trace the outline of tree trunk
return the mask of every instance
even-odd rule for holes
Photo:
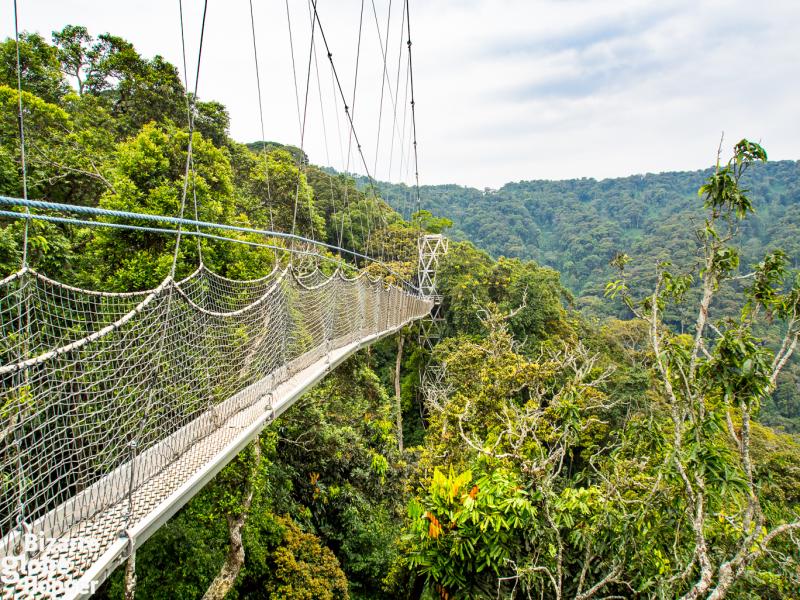
[[[230,547],[225,562],[220,571],[203,596],[203,600],[223,600],[227,594],[232,588],[244,563],[245,554],[241,535],[246,516],[243,512],[238,515],[227,517],[230,542]]]
[[[400,335],[398,338],[397,355],[396,359],[394,383],[395,390],[396,410],[396,417],[398,444],[400,452],[404,451],[403,440],[402,405],[401,400],[401,390],[400,377],[404,343],[404,336]]]
[[[253,481],[260,466],[260,460],[261,454],[260,441],[257,437],[252,443],[255,456],[252,469],[248,476],[247,487],[241,509],[237,514],[227,516],[230,545],[226,559],[219,573],[212,582],[204,595],[202,600],[223,600],[233,586],[240,572],[245,560],[245,554],[242,537],[242,530],[250,510],[254,494]]]
[[[136,555],[136,551],[132,550],[126,564],[125,575],[125,600],[135,600],[136,582],[136,574],[135,569]]]

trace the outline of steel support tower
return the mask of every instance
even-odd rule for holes
[[[448,252],[448,239],[441,234],[426,234],[419,237],[418,248],[419,262],[418,267],[419,285],[421,293],[425,298],[433,301],[433,305],[430,315],[420,321],[419,338],[419,344],[429,355],[443,336],[445,321],[442,309],[442,297],[437,290],[437,275],[440,257]],[[432,362],[429,357],[420,377],[420,392],[424,407],[428,410],[441,408],[445,374],[445,366]]]

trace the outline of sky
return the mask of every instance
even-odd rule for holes
[[[800,68],[800,1],[780,0],[757,3],[740,0],[410,0],[413,72],[420,183],[497,188],[510,181],[588,177],[603,178],[641,173],[705,168],[714,162],[722,133],[727,151],[743,136],[762,142],[772,159],[800,159]],[[314,27],[314,54],[311,50],[310,0],[252,0],[266,139],[301,146],[302,114],[306,115],[302,144],[314,163],[371,175],[380,180],[412,182],[414,172],[406,39],[404,0],[317,0],[319,20]],[[262,138],[249,3],[243,0],[209,0],[198,88],[199,99],[220,101],[230,110],[232,138],[245,143]],[[182,69],[178,0],[18,0],[20,29],[49,35],[67,24],[85,24],[94,35],[107,32],[129,39],[144,56],[159,54]],[[183,0],[190,82],[193,88],[203,3],[199,0]],[[12,1],[5,0],[0,7],[0,36],[13,36]],[[340,98],[320,33],[324,32],[345,99]],[[363,160],[352,137],[344,104],[349,105]]]

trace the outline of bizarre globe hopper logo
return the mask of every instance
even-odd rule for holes
[[[54,598],[77,593],[83,595],[96,593],[98,582],[94,581],[81,583],[73,578],[73,574],[80,571],[78,563],[85,556],[97,553],[101,547],[99,541],[90,537],[79,537],[68,539],[47,538],[43,535],[24,533],[21,537],[19,548],[20,553],[0,557],[0,581],[6,589],[13,588],[15,598],[24,598],[45,597]]]

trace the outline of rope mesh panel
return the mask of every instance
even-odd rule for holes
[[[261,279],[235,282],[201,267],[182,282],[168,278],[152,291],[129,293],[105,293],[70,287],[27,268],[0,282],[0,408],[3,426],[0,436],[0,556],[20,556],[24,534],[67,541],[92,535],[101,547],[69,549],[70,579],[77,579],[111,543],[188,478],[186,463],[203,465],[232,437],[230,422],[248,423],[269,408],[269,397],[277,387],[313,364],[330,359],[332,352],[374,335],[382,335],[430,311],[429,301],[363,274],[350,280],[339,271],[329,277],[318,271],[300,275],[291,270],[276,270]],[[3,597],[16,597],[35,587],[36,575],[3,589]]]

